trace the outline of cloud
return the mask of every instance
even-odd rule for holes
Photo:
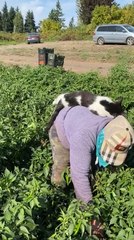
[[[71,1],[73,0],[69,1],[69,0],[65,2],[61,2],[61,5],[62,11],[64,15],[66,22],[67,25],[70,21],[73,16],[75,24],[77,22],[76,7],[76,1]]]
[[[37,24],[43,19],[47,18],[51,10],[56,7],[56,4],[57,0],[45,0],[45,2],[41,0],[32,0],[28,1],[24,1],[19,3],[19,8],[24,18],[25,18],[27,11],[29,10],[33,11],[36,24]],[[70,0],[66,1],[65,0],[61,0],[60,3],[65,20],[65,24],[68,25],[69,22],[72,17],[74,17],[74,21],[76,22],[76,5],[75,1]]]
[[[132,4],[132,1],[130,0],[116,0],[116,2],[122,6],[129,4]]]
[[[43,16],[45,12],[45,8],[41,1],[39,0],[32,0],[28,2],[24,2],[24,0],[19,6],[19,8],[23,16],[25,17],[28,10],[33,11],[35,20],[37,24],[38,24],[38,23]]]

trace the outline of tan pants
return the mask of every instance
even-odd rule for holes
[[[52,171],[51,182],[57,186],[61,186],[64,187],[65,185],[65,181],[63,176],[66,169],[69,164],[69,150],[64,148],[59,139],[57,134],[55,126],[53,125],[50,129],[49,134],[49,138],[52,149],[53,162]]]

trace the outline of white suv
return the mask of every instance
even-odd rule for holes
[[[126,24],[103,24],[105,25],[100,25],[96,27],[93,37],[93,41],[98,44],[101,45],[103,45],[105,43],[124,43],[128,45],[133,45],[134,43],[134,27],[130,25]]]

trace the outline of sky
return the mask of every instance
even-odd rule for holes
[[[46,19],[48,16],[48,15],[53,8],[55,8],[57,0],[0,0],[0,11],[1,11],[3,7],[5,2],[7,3],[7,6],[9,10],[11,6],[15,8],[18,7],[19,7],[24,19],[28,10],[33,11],[36,24],[37,25],[39,24],[40,20]],[[77,24],[76,4],[76,0],[59,0],[62,9],[62,13],[65,15],[63,16],[65,19],[65,23],[68,27],[68,24],[73,16],[74,20],[74,23]],[[132,0],[116,0],[116,3],[120,4],[120,6],[123,6],[127,4],[131,4],[132,2]]]

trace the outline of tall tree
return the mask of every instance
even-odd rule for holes
[[[12,6],[9,11],[9,31],[12,32],[13,32],[14,28],[14,23],[13,23],[15,16],[16,13],[14,8]]]
[[[53,21],[58,22],[59,21],[58,16],[56,9],[52,9],[49,14],[48,16],[48,20],[49,19]]]
[[[61,1],[57,0],[56,5],[56,9],[58,16],[59,22],[63,28],[65,25],[65,19],[63,18],[64,14],[63,15],[62,9],[60,3],[60,2]]]
[[[2,10],[2,27],[3,31],[8,32],[9,30],[9,15],[6,1],[5,3]]]
[[[69,28],[74,28],[75,26],[74,22],[74,18],[72,17],[69,23]]]
[[[110,6],[110,7],[114,4],[115,4],[114,0],[96,0],[98,1],[94,1],[98,3],[95,5],[100,5],[98,6],[105,5]]]
[[[103,5],[112,6],[114,4],[114,0],[76,0],[77,8],[78,19],[84,24],[89,24],[91,21],[92,16],[92,12],[97,5],[99,6]]]
[[[15,15],[14,22],[13,20],[14,26],[14,32],[22,33],[24,28],[23,19],[21,12],[18,10]]]
[[[0,31],[4,30],[2,28],[2,13],[0,11]]]
[[[18,9],[18,5],[15,11],[18,12],[20,12],[19,7]]]
[[[64,27],[65,25],[65,19],[63,18],[64,14],[62,13],[62,9],[60,3],[60,2],[61,1],[57,0],[55,9],[52,9],[49,14],[48,17],[50,19],[59,23],[60,23],[61,27]]]
[[[35,31],[36,28],[35,23],[33,11],[28,10],[27,15],[26,13],[25,24],[25,30],[26,32],[30,32]]]

